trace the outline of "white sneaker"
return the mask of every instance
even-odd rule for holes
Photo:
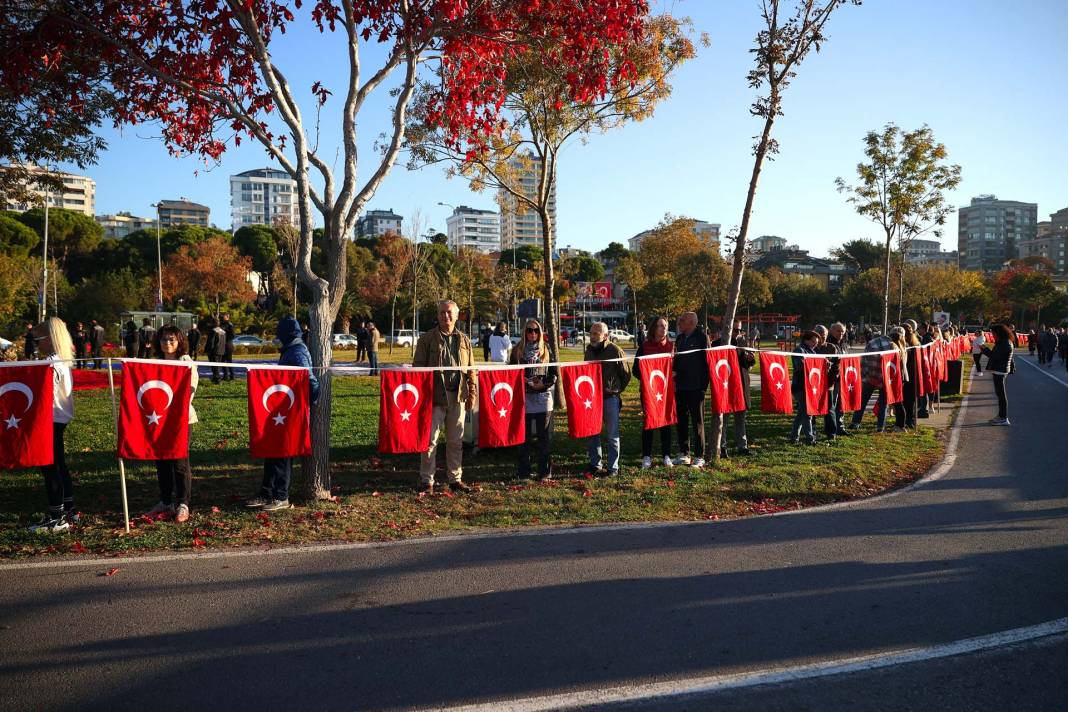
[[[28,531],[36,533],[41,533],[48,534],[66,531],[70,529],[70,525],[65,515],[62,514],[57,517],[53,517],[49,514],[46,514],[39,523],[28,527]]]
[[[698,457],[692,461],[692,467],[697,468],[702,468],[706,465],[704,458]]]
[[[666,467],[672,467],[674,463],[673,462],[671,457],[667,455],[666,454],[663,458],[663,465]]]
[[[651,457],[645,456],[647,457],[643,457],[642,462],[641,469],[651,469],[652,465]]]
[[[673,461],[675,465],[691,465],[691,459],[689,455],[681,455]]]

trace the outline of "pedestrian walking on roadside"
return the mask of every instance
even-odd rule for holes
[[[709,387],[709,374],[706,352],[709,347],[708,335],[699,326],[696,312],[685,312],[677,318],[678,334],[675,343],[675,354],[674,363],[679,454],[674,464],[700,468],[705,466],[705,436],[704,407],[705,395]],[[693,438],[691,447],[691,429]]]
[[[156,329],[152,326],[150,318],[145,317],[142,321],[142,325],[138,331],[138,352],[137,357],[141,359],[145,359],[151,356]]]
[[[602,437],[601,432],[586,438],[589,466],[586,473],[594,476],[605,475],[610,477],[618,475],[620,451],[619,423],[622,400],[621,396],[631,377],[630,365],[622,349],[608,339],[608,326],[603,322],[595,322],[589,329],[590,344],[585,348],[584,361],[602,361],[601,368],[604,431],[604,442],[607,446],[607,458],[602,450]]]
[[[245,502],[246,508],[273,511],[291,508],[288,496],[292,475],[293,458],[266,458],[264,462],[263,477],[259,493]],[[277,365],[303,367],[309,369],[309,404],[315,404],[319,396],[320,384],[312,365],[311,354],[303,341],[300,323],[292,316],[281,319],[276,328],[276,337],[282,346]]]
[[[367,356],[370,368],[369,372],[372,376],[378,374],[379,364],[379,343],[381,339],[381,334],[372,321],[366,323]]]
[[[483,362],[489,362],[491,355],[490,338],[493,332],[488,325],[483,325],[480,331],[479,339],[483,352]]]
[[[225,337],[224,349],[222,359],[223,363],[233,363],[235,331],[235,328],[228,314],[221,315],[221,322],[220,326],[224,333]],[[234,369],[230,367],[223,368],[223,380],[234,381]]]
[[[216,363],[224,362],[226,346],[226,333],[213,317],[208,317],[205,321],[205,327],[208,332],[206,347],[206,355],[209,361]],[[222,379],[222,367],[212,364],[212,383],[218,385]]]
[[[981,353],[987,356],[987,369],[992,374],[994,388],[998,403],[998,413],[996,417],[990,420],[990,425],[1009,426],[1010,422],[1007,413],[1008,404],[1006,386],[1006,377],[1015,371],[1013,360],[1012,338],[1010,330],[1003,324],[995,324],[991,328],[994,338],[993,347],[984,346]]]
[[[159,501],[148,513],[149,517],[162,513],[173,514],[177,523],[185,523],[190,518],[190,506],[192,475],[188,455],[185,458],[155,461],[160,497]],[[188,353],[188,340],[176,325],[164,325],[154,334],[151,356],[156,359],[186,362],[192,364],[193,360]],[[198,372],[195,365],[191,365],[191,393],[188,414],[188,422],[190,426],[198,422],[196,411],[192,404],[199,382]]]
[[[24,338],[24,356],[25,360],[35,360],[38,349],[36,340],[33,333],[34,325],[27,322]]]
[[[105,328],[94,319],[90,323],[88,338],[94,362],[94,368],[99,369],[103,367],[103,350],[106,338]]]
[[[642,469],[648,469],[653,466],[652,455],[654,437],[659,436],[663,466],[672,467],[674,462],[671,456],[672,425],[666,425],[659,428],[647,429],[643,428],[641,436],[642,448]],[[640,343],[635,354],[636,358],[640,356],[673,354],[675,345],[667,338],[668,324],[667,319],[662,317],[655,319],[650,330],[643,330],[648,335],[646,339]],[[644,396],[640,389],[639,394],[643,409],[645,409]]]
[[[983,349],[986,344],[985,336],[982,328],[978,328],[973,339],[971,349],[975,371],[975,376],[982,376],[982,367],[981,360]]]
[[[41,467],[48,501],[48,510],[40,522],[30,527],[29,531],[45,534],[62,532],[79,523],[80,519],[74,505],[73,482],[65,458],[64,434],[67,426],[74,418],[73,383],[70,364],[73,358],[73,346],[67,326],[59,318],[53,317],[32,328],[31,335],[39,353],[51,363],[53,379],[52,419],[53,423],[53,464]]]
[[[499,321],[489,340],[490,348],[490,353],[489,360],[498,363],[507,363],[512,347],[511,341],[507,331],[507,324],[503,321]]]
[[[196,322],[194,322],[191,327],[188,333],[187,338],[190,360],[197,361],[201,339],[201,333]]]
[[[539,481],[546,481],[552,478],[551,452],[552,434],[552,416],[554,408],[554,389],[558,376],[557,366],[541,366],[550,362],[550,356],[540,322],[531,318],[526,322],[523,339],[513,347],[509,360],[511,364],[529,366],[524,371],[525,403],[525,424],[526,438],[519,448],[517,467],[518,478],[532,477],[531,452],[534,448],[532,441],[537,439],[537,476]]]

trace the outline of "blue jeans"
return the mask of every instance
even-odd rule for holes
[[[368,353],[368,358],[370,369],[370,375],[376,375],[378,372],[378,355],[377,351],[372,351]]]
[[[292,476],[292,458],[264,459],[264,475],[260,495],[267,499],[288,500],[288,492]]]
[[[824,432],[829,437],[835,436],[844,431],[842,403],[838,389],[834,388],[829,391],[829,404],[828,413],[824,415]]]
[[[855,428],[859,426],[872,395],[877,388],[866,383],[862,386],[861,404],[861,408],[852,414],[851,427]],[[879,395],[876,404],[877,430],[881,430],[885,427],[886,413],[886,400],[885,395],[882,389],[879,389]]]
[[[804,391],[794,391],[794,395],[796,403],[796,414],[791,429],[790,440],[796,441],[803,437],[804,441],[810,443],[815,442],[814,421],[814,416],[808,414],[806,407],[806,399]]]
[[[607,446],[607,462],[605,469],[610,472],[618,470],[619,466],[620,443],[619,430],[619,417],[621,405],[621,397],[616,394],[603,398],[603,416]],[[587,449],[591,471],[598,471],[603,464],[601,442],[601,435],[597,434],[587,438]]]

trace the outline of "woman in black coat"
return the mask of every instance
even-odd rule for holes
[[[993,348],[983,346],[982,353],[988,357],[987,369],[993,376],[993,383],[998,402],[998,416],[990,420],[991,425],[1009,426],[1010,422],[1007,416],[1007,398],[1005,378],[1014,371],[1013,354],[1014,335],[1005,325],[997,324],[990,328],[994,336],[994,343]]]

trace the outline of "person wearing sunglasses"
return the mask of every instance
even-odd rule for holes
[[[526,323],[523,339],[512,348],[508,363],[527,365],[524,375],[525,397],[525,424],[526,438],[519,449],[517,473],[520,478],[530,477],[532,473],[530,455],[533,439],[537,437],[538,479],[543,482],[552,478],[551,460],[552,416],[554,406],[553,393],[558,376],[557,366],[541,365],[533,368],[529,365],[548,364],[550,357],[540,322],[531,318]]]

